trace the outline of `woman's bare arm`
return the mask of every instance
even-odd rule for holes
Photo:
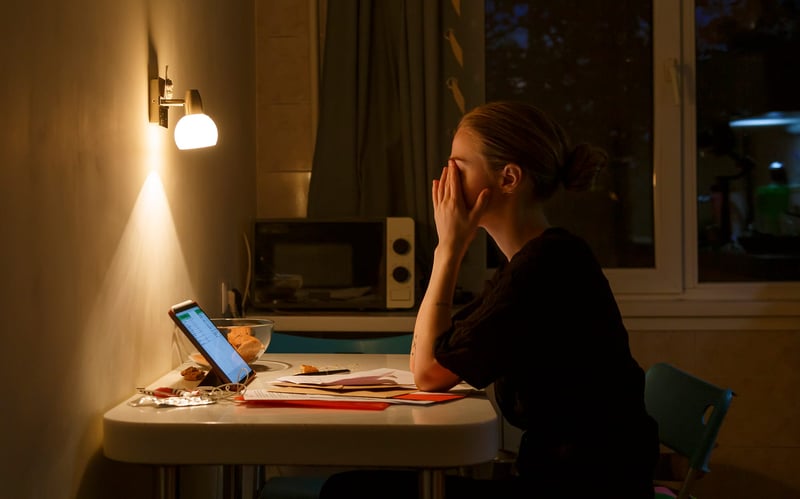
[[[427,391],[442,391],[450,388],[460,381],[458,376],[439,364],[434,355],[435,340],[451,326],[452,302],[460,266],[465,253],[477,230],[477,221],[488,200],[488,189],[481,193],[472,212],[464,206],[460,179],[456,163],[451,160],[443,170],[441,178],[433,181],[432,194],[439,244],[435,250],[431,276],[416,319],[410,359],[410,369],[414,374],[415,382],[420,389]]]
[[[459,382],[459,377],[438,363],[434,355],[434,345],[437,337],[451,326],[452,302],[460,260],[450,255],[444,255],[437,247],[430,281],[416,318],[410,361],[410,369],[414,374],[416,386],[425,391],[445,391]]]

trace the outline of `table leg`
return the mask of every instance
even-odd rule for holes
[[[266,474],[265,465],[255,465],[253,471],[252,483],[253,491],[253,495],[254,499],[257,499],[261,490],[265,484],[266,480]]]
[[[441,469],[424,469],[419,471],[419,493],[420,499],[445,499],[445,489],[444,485],[445,481],[445,472]]]
[[[223,499],[242,499],[243,495],[242,478],[242,465],[223,465]]]
[[[177,499],[179,495],[178,491],[177,468],[176,466],[161,465],[156,467],[157,479],[157,497],[160,499]]]

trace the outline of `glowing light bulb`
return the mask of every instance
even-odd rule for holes
[[[174,135],[174,139],[178,148],[182,150],[209,147],[216,145],[218,138],[218,130],[213,120],[207,114],[187,114],[180,119],[176,125]]]

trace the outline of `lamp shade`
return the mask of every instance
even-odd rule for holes
[[[208,115],[204,114],[202,102],[199,91],[195,89],[188,89],[186,94],[184,103],[186,114],[177,122],[174,134],[175,143],[179,149],[194,149],[208,147],[216,145],[218,138],[218,131],[214,122]]]
[[[178,148],[182,150],[208,147],[216,145],[218,138],[218,130],[213,120],[207,114],[187,114],[180,119],[176,125],[174,133],[174,139]]]

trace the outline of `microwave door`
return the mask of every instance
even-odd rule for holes
[[[345,308],[380,308],[381,301],[377,286],[381,272],[380,249],[373,246],[381,240],[373,237],[370,243],[369,230],[361,224],[351,227],[329,224],[315,226],[307,225],[271,238],[267,247],[261,249],[267,264],[262,270],[267,270],[261,292],[262,300],[284,308],[328,309]]]

